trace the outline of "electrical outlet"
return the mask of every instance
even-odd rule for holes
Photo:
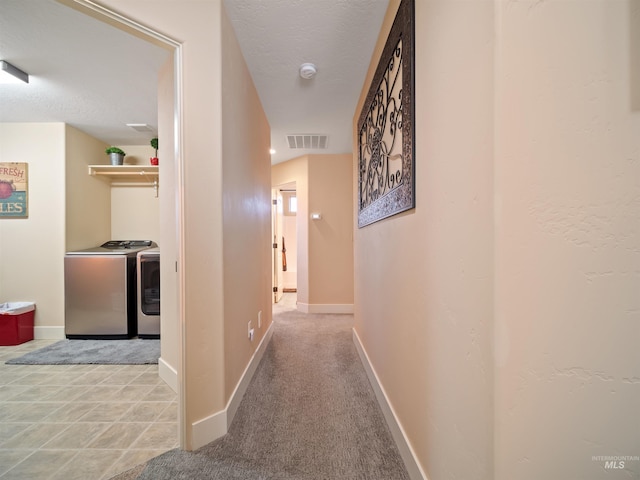
[[[249,321],[248,324],[248,337],[251,341],[252,340],[253,334],[252,321]]]
[[[258,328],[260,329],[262,325],[262,311],[259,311],[258,314]]]

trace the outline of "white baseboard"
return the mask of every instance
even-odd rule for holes
[[[246,390],[256,370],[273,335],[273,322],[272,322],[244,371],[233,393],[230,398],[226,408],[227,412],[227,427],[230,427]]]
[[[34,339],[38,340],[43,339],[65,339],[65,326],[34,326]]]
[[[298,302],[297,305],[298,310],[303,313],[322,314],[353,314],[354,310],[353,304],[309,304]]]
[[[360,340],[354,327],[353,332],[353,340],[361,360],[384,416],[407,469],[409,475],[412,480],[426,480],[427,478],[416,458],[415,454],[397,417],[383,387],[380,383],[378,377]]]
[[[224,410],[197,421],[192,424],[192,440],[191,445],[194,450],[199,448],[223,436],[227,433],[244,394],[264,354],[273,334],[273,324],[272,322],[245,369]]]
[[[178,378],[177,371],[161,357],[158,360],[158,374],[163,381],[175,392],[178,393]]]
[[[226,409],[197,421],[192,424],[192,439],[191,446],[193,450],[195,450],[225,435],[228,431],[227,424],[227,412]]]

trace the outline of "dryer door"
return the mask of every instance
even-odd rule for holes
[[[140,307],[143,314],[148,315],[160,315],[160,260],[158,255],[142,255],[140,259],[140,293]]]

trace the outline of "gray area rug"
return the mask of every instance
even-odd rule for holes
[[[351,325],[352,317],[348,315],[306,315],[291,310],[274,316],[274,334],[247,390],[227,435],[193,452],[176,449],[154,458],[144,465],[118,475],[113,480],[259,480],[276,479],[287,480],[354,479],[379,480],[403,480],[409,478],[402,460],[393,441],[352,341]]]
[[[47,365],[80,364],[105,364],[122,365],[157,364],[160,353],[160,340],[152,339],[106,340],[75,340],[63,340],[13,359],[7,360],[6,364]]]

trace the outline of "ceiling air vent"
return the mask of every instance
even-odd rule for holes
[[[287,141],[290,149],[326,149],[328,146],[328,135],[308,134],[293,134],[291,135],[287,135]]]

